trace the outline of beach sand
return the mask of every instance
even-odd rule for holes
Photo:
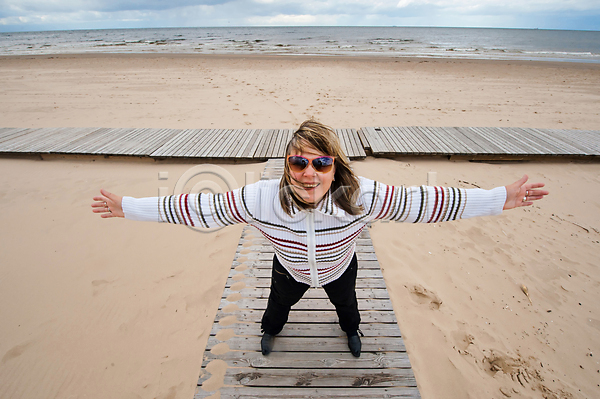
[[[242,227],[237,225],[211,234],[198,233],[185,227],[102,219],[90,211],[91,198],[103,187],[116,193],[140,197],[156,195],[160,186],[172,190],[181,175],[195,164],[121,158],[70,157],[0,158],[0,238],[2,258],[0,280],[0,398],[192,398],[204,350]],[[553,161],[487,163],[425,158],[374,159],[352,162],[358,174],[392,184],[425,185],[428,171],[437,172],[437,185],[490,188],[511,183],[527,172],[534,181],[545,181],[552,195],[532,207],[505,212],[500,216],[429,225],[375,223],[370,231],[423,398],[594,398],[600,395],[600,314],[600,274],[597,259],[600,247],[600,167],[597,163]],[[589,64],[399,59],[197,56],[88,56],[0,57],[0,113],[3,127],[101,126],[106,127],[225,128],[293,128],[311,115],[335,127],[407,125],[442,126],[509,126],[600,130],[600,67]],[[258,179],[264,163],[222,165],[241,186],[248,171]],[[158,180],[158,172],[169,172],[169,180]],[[531,303],[520,286],[527,286]]]

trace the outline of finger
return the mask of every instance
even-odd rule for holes
[[[523,186],[527,181],[528,179],[528,175],[524,174],[522,178],[516,181],[515,184],[519,187]]]
[[[541,183],[537,183],[535,184],[529,184],[525,186],[527,189],[529,191],[541,188],[545,186],[545,184]]]
[[[104,196],[109,200],[115,201],[115,195],[112,193],[104,189],[101,189],[101,194]]]
[[[528,196],[544,196],[549,194],[549,191],[543,190],[529,190],[528,192]]]

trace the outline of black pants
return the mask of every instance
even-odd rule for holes
[[[263,315],[261,327],[263,332],[273,335],[278,334],[283,328],[288,319],[290,308],[299,301],[310,286],[296,281],[279,262],[276,256],[274,256],[272,273],[271,286],[267,307]],[[330,300],[336,309],[341,329],[345,332],[353,333],[357,331],[360,321],[358,306],[355,289],[357,274],[357,259],[355,253],[350,264],[345,272],[337,279],[323,286]]]

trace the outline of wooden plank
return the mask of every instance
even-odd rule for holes
[[[548,133],[553,135],[558,140],[577,148],[583,152],[587,155],[599,154],[599,151],[594,151],[589,142],[583,134],[579,131],[575,134],[574,132],[554,129],[555,130],[546,130]]]
[[[273,142],[267,155],[270,158],[277,158],[282,157],[282,153],[281,155],[279,151],[280,146],[282,146],[284,141],[285,141],[286,134],[285,129],[277,129],[276,132],[276,140]]]
[[[263,137],[263,140],[261,144],[257,150],[257,158],[261,158],[262,159],[267,158],[267,155],[272,141],[277,139],[276,138],[275,131],[274,129],[267,129]]]
[[[549,152],[544,148],[537,142],[528,137],[523,132],[513,128],[490,128],[491,131],[496,132],[500,132],[512,143],[516,143],[528,153],[534,155],[538,154],[540,155],[545,153],[548,154],[552,154],[552,152]]]
[[[213,148],[212,153],[207,156],[210,158],[223,158],[224,156],[229,150],[239,137],[240,133],[240,129],[228,129],[223,135],[220,139],[220,142]]]
[[[505,149],[497,142],[490,138],[488,132],[480,128],[468,127],[470,128],[455,128],[462,134],[478,145],[480,149],[476,153],[484,155],[491,154],[505,154]]]
[[[347,151],[346,156],[349,158],[355,158],[356,156],[356,149],[350,135],[349,129],[340,129],[343,133],[346,143]]]
[[[309,312],[303,311],[297,311],[292,308],[289,318],[288,323],[337,323],[338,319],[336,312],[334,310],[328,311]],[[396,323],[396,319],[393,311],[366,311],[360,312],[362,323]],[[242,315],[237,316],[237,321],[259,323],[262,318],[263,310],[245,309]],[[219,313],[214,320],[217,322],[230,316],[229,314]]]
[[[394,153],[395,151],[392,135],[385,127],[377,127],[376,130],[379,134],[380,139],[384,143],[385,147],[387,153]]]
[[[377,128],[371,127],[363,127],[363,132],[366,138],[370,145],[371,150],[373,154],[384,154],[388,152],[386,144],[382,140],[379,133],[375,129]]]
[[[293,306],[293,310],[302,311],[336,310],[335,308],[329,299],[317,299],[313,298],[309,299],[302,298],[305,300],[301,300]],[[372,298],[366,299],[358,299],[358,306],[361,311],[363,310],[384,311],[393,310],[391,302],[387,299],[374,299]],[[266,298],[244,297],[234,303],[241,309],[266,309],[268,299]],[[219,308],[221,309],[232,303],[226,299],[222,299]]]
[[[501,148],[500,153],[504,155],[526,155],[530,153],[530,149],[520,140],[514,140],[502,130],[494,128],[484,127],[480,127],[475,129],[487,139],[489,143],[494,143]]]
[[[346,133],[344,129],[335,129],[336,134],[338,137],[342,150],[346,156],[350,157],[352,154],[351,147],[350,147],[348,142],[347,141],[347,137]]]
[[[247,132],[247,136],[245,140],[243,140],[243,144],[238,150],[235,155],[235,158],[248,158],[248,155],[247,155],[259,136],[259,129],[249,129]]]
[[[367,138],[366,133],[363,129],[367,129],[362,127],[358,129],[357,133],[364,151],[366,152],[367,150],[372,151],[371,144]]]
[[[216,129],[211,136],[210,140],[206,144],[198,154],[197,157],[207,158],[212,152],[215,147],[219,145],[223,137],[223,135],[227,133],[227,129]]]
[[[421,398],[416,386],[414,387],[394,387],[380,388],[372,387],[367,389],[363,388],[358,389],[338,388],[322,388],[296,387],[292,388],[272,387],[225,387],[220,389],[222,399],[228,398],[243,399],[267,399],[282,398],[291,399],[322,398],[341,399],[339,398],[354,399],[380,399],[385,398],[389,399],[398,398]],[[198,388],[194,399],[200,399],[208,397],[211,393],[205,392]]]
[[[253,387],[309,386],[314,387],[346,387],[350,388],[373,387],[417,386],[411,369],[362,370],[358,376],[355,370],[341,369],[322,369],[317,371],[308,369],[272,369],[264,370],[248,368],[235,368],[233,373],[225,375],[224,384],[231,385],[236,384]]]
[[[352,129],[347,130],[349,131],[349,135],[353,143],[353,145],[355,149],[356,158],[365,158],[366,154],[361,142],[357,129],[352,128]]]
[[[201,139],[187,152],[187,156],[197,158],[206,150],[215,139],[219,133],[219,129],[208,129],[201,132]]]
[[[278,336],[299,337],[318,337],[322,338],[335,337],[342,337],[346,336],[340,327],[338,323],[292,323],[287,325]],[[366,336],[385,337],[400,337],[402,336],[396,323],[366,323],[361,326],[361,330]],[[235,323],[227,327],[237,336],[261,336],[261,330],[260,323]],[[211,336],[215,336],[215,339],[219,340],[218,333],[222,327],[218,325],[214,325],[211,331]]]
[[[440,154],[447,155],[455,155],[461,152],[455,148],[451,145],[453,144],[443,132],[442,130],[435,127],[426,127],[427,131],[432,140],[440,151]]]
[[[11,129],[7,129],[0,137],[0,148],[4,149],[4,143],[8,141],[10,141],[19,136],[28,134],[32,129],[28,128],[15,128]]]
[[[538,149],[540,151],[540,155],[557,156],[562,152],[561,149],[554,145],[553,143],[546,140],[542,137],[529,129],[517,128],[501,128],[504,130],[508,130],[510,134],[515,134],[531,143],[531,146]]]
[[[406,127],[402,129],[395,129],[394,133],[396,140],[397,152],[404,154],[418,154],[421,152],[419,147],[414,138],[414,135],[410,127]]]
[[[129,129],[117,128],[112,128],[104,131],[102,133],[93,144],[91,143],[87,146],[83,148],[83,152],[101,155],[105,154],[104,150],[121,137],[122,134],[126,133]]]
[[[458,153],[472,154],[476,152],[474,149],[475,147],[480,148],[471,139],[467,137],[456,128],[438,127],[439,135],[445,138],[446,142],[452,147],[450,148],[456,148]]]
[[[37,153],[48,153],[50,149],[55,146],[57,142],[65,142],[70,139],[69,135],[72,131],[72,129],[66,128],[57,128],[48,130],[43,134],[39,135],[36,140],[32,141],[24,150],[28,152]]]
[[[154,152],[166,157],[186,157],[191,151],[203,138],[203,131],[199,129],[184,129],[177,131],[175,140],[172,140],[169,146],[157,146],[156,151],[160,150],[160,153]]]
[[[431,128],[436,132],[437,136],[440,140],[444,142],[449,149],[450,155],[466,155],[471,154],[475,151],[471,150],[468,145],[458,140],[444,129],[439,127]]]
[[[414,143],[417,150],[417,154],[422,155],[429,155],[435,152],[431,145],[417,127],[409,127],[408,129],[410,132],[409,136],[413,143]]]
[[[259,129],[258,128],[256,137],[254,142],[248,151],[247,151],[242,154],[242,158],[253,158],[257,157],[255,155],[263,139],[265,134],[265,130],[263,129]]]
[[[278,335],[275,340],[274,351],[281,352],[306,352],[309,347],[311,352],[342,352],[348,350],[347,336],[340,336],[328,339],[315,339],[315,337],[281,336]],[[383,351],[387,352],[394,351],[405,352],[406,349],[401,339],[391,339],[388,337],[376,337],[367,336],[361,337],[362,349],[365,353],[370,352],[378,352]],[[255,351],[260,349],[260,339],[256,336],[234,336],[226,341],[228,346],[237,350],[246,351]],[[221,342],[215,339],[209,339],[207,345],[207,351]]]
[[[586,151],[559,139],[557,136],[543,129],[523,128],[531,134],[537,136],[541,140],[543,140],[556,148],[556,153],[562,155],[587,155]]]
[[[427,145],[431,148],[431,154],[436,155],[449,154],[452,150],[444,144],[446,143],[438,137],[436,133],[433,129],[427,127],[415,126],[415,131],[420,134],[423,139]]]
[[[268,356],[263,356],[259,351],[247,351],[233,350],[221,355],[217,356],[207,352],[203,363],[205,367],[213,359],[220,359],[226,362],[229,367],[254,367],[258,369],[269,368],[267,369],[282,368],[294,369],[303,368],[309,368],[316,369],[320,368],[371,369],[400,368],[410,368],[410,363],[406,352],[377,352],[361,354],[361,358],[356,358],[346,350],[342,352],[299,352],[291,356],[284,352],[274,352]]]
[[[139,143],[137,139],[139,133],[141,129],[114,129],[113,134],[109,134],[109,138],[103,145],[96,149],[95,154],[110,155],[119,154],[119,152],[123,147],[127,148],[131,145],[135,145]]]
[[[241,146],[245,145],[245,136],[248,129],[237,129],[233,131],[233,137],[231,142],[227,146],[221,154],[216,157],[226,159],[235,158],[235,155]]]
[[[28,152],[28,147],[33,143],[39,140],[51,132],[56,129],[40,128],[30,129],[22,134],[15,136],[11,139],[4,142],[3,145],[6,150],[12,152]]]
[[[249,277],[244,279],[245,287],[238,289],[243,292],[244,289],[263,288],[270,288],[270,278],[263,278]],[[359,279],[357,282],[357,288],[385,288],[385,283],[384,279],[378,279]]]
[[[582,142],[587,146],[588,146],[591,151],[597,153],[600,151],[600,131],[582,130],[579,131],[575,130],[560,130],[567,133],[572,135]]]
[[[238,129],[234,130],[232,140],[227,146],[223,152],[216,157],[226,159],[235,158],[235,154],[236,154],[240,147],[246,144],[246,135],[249,129]]]
[[[177,129],[172,129],[170,133],[171,133],[171,138],[154,150],[151,154],[151,156],[160,157],[171,157],[178,152],[181,148],[186,146],[186,143],[189,143],[187,135],[185,132],[187,130]]]
[[[380,289],[376,288],[356,288],[357,299],[389,299],[389,294],[385,288]],[[304,294],[303,299],[316,299],[314,298],[324,299],[328,297],[325,291],[321,289],[310,289]],[[268,298],[270,291],[268,288],[261,288],[255,287],[253,294],[255,298]],[[226,287],[223,293],[223,298],[228,298],[230,295],[236,293],[230,287]],[[233,276],[238,275],[232,273]]]
[[[134,152],[138,151],[142,148],[142,152],[146,152],[146,149],[151,138],[153,131],[145,128],[140,129],[133,129],[125,136],[115,142],[112,147],[106,149],[107,152],[118,155],[129,155]]]

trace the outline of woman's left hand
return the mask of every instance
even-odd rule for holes
[[[534,201],[543,199],[549,192],[545,190],[538,190],[546,185],[543,183],[532,183],[526,184],[529,176],[524,175],[521,179],[505,187],[507,192],[506,201],[503,208],[504,210],[513,209],[519,207],[532,205]]]

